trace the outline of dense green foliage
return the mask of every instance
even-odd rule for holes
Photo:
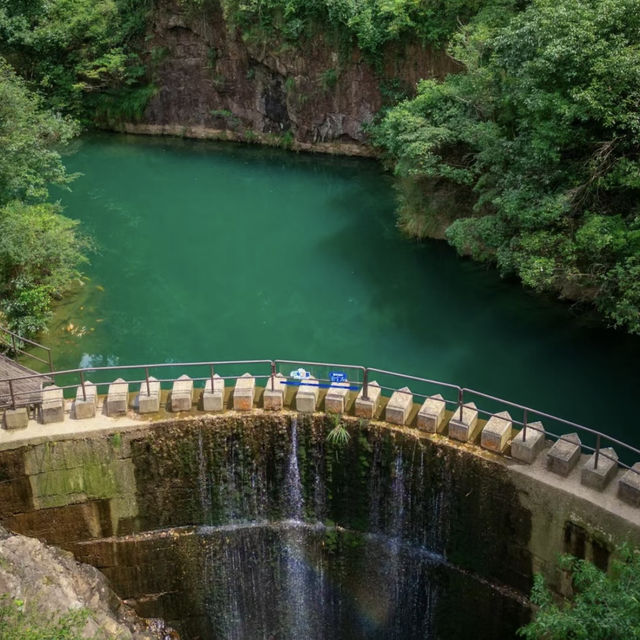
[[[445,81],[425,80],[420,83],[417,96],[389,110],[376,131],[377,142],[387,148],[407,189],[403,207],[406,225],[415,231],[429,230],[432,216],[448,219],[447,238],[459,251],[480,260],[495,262],[503,274],[516,274],[526,286],[593,301],[613,324],[640,333],[640,14],[636,0],[536,0],[520,13],[482,15],[456,36],[452,54],[464,64],[467,72],[447,77]],[[441,194],[448,183],[468,193],[473,206],[447,208],[446,202],[429,201],[434,184]]]
[[[561,568],[571,573],[575,595],[571,602],[560,605],[556,604],[541,577],[537,575],[532,593],[532,602],[540,608],[531,623],[519,631],[520,635],[528,640],[636,640],[640,638],[640,554],[623,548],[620,559],[613,560],[609,574],[604,573],[588,562],[568,556],[561,558]]]
[[[132,119],[140,114],[154,89],[145,80],[145,68],[133,47],[143,34],[150,1],[140,0],[58,0],[54,3],[43,0],[0,0],[0,54],[6,57],[31,88],[44,96],[47,106],[55,111],[71,115],[82,121]]]
[[[0,637],[4,640],[79,640],[83,638],[82,631],[88,617],[88,612],[84,610],[71,611],[61,616],[57,619],[51,619],[26,608],[23,601],[10,598],[4,594],[0,599]]]
[[[64,186],[69,180],[55,146],[63,144],[77,131],[72,122],[43,109],[37,96],[31,92],[0,57],[0,200],[0,313],[6,316],[10,326],[24,335],[31,335],[42,330],[48,317],[52,301],[66,289],[76,275],[76,267],[82,260],[86,243],[75,231],[76,223],[60,215],[60,206],[43,202],[48,197],[48,185],[53,182]]]
[[[481,8],[491,3],[486,0],[221,0],[227,19],[242,30],[246,37],[260,39],[274,35],[294,42],[304,35],[309,36],[315,34],[320,27],[324,35],[332,37],[347,48],[357,45],[370,61],[379,61],[386,44],[405,38],[431,44],[440,45],[445,43],[461,22],[465,22]],[[496,0],[493,4],[500,5],[502,0]]]

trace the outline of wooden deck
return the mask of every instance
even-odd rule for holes
[[[0,353],[0,409],[10,407],[12,404],[8,380],[38,373],[14,361]],[[26,406],[40,403],[43,383],[53,381],[47,375],[43,377],[23,380],[15,380],[12,385],[15,396],[15,401],[16,407]]]

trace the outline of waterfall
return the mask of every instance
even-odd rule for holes
[[[204,453],[202,429],[198,429],[198,483],[203,522],[206,524],[212,524],[212,503],[209,479],[207,468],[207,462]]]
[[[284,534],[283,547],[284,571],[284,591],[287,603],[288,619],[286,636],[292,640],[316,637],[312,632],[312,608],[309,602],[309,596],[313,587],[312,582],[314,577],[305,557],[304,530],[301,525],[304,504],[297,456],[298,446],[297,416],[292,416],[291,421],[291,444],[287,467],[285,496],[287,509],[286,517],[293,520],[293,526],[287,528]]]

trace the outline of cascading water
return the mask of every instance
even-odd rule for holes
[[[467,596],[468,577],[444,559],[449,509],[446,483],[425,460],[423,449],[410,442],[382,437],[374,432],[353,439],[339,450],[326,443],[326,430],[314,431],[313,421],[292,416],[289,423],[270,433],[267,447],[248,441],[237,427],[224,434],[200,429],[194,436],[192,468],[197,470],[196,498],[203,523],[188,538],[177,562],[184,574],[194,573],[193,583],[175,587],[189,591],[185,598],[192,610],[180,627],[186,640],[325,640],[460,640],[465,637],[456,618],[452,633],[446,612]],[[489,611],[494,593],[489,585],[477,583],[473,593],[479,606]],[[479,637],[504,640],[511,637],[494,627]],[[186,613],[175,614],[175,608],[157,613],[175,624]],[[187,557],[190,566],[182,568]]]

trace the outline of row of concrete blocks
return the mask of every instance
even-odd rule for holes
[[[545,446],[545,430],[541,422],[530,423],[525,433],[521,430],[513,437],[513,423],[510,414],[506,411],[493,415],[480,430],[479,413],[474,402],[468,403],[457,409],[446,424],[446,403],[442,395],[438,394],[425,399],[416,416],[416,428],[432,433],[442,434],[448,425],[448,437],[463,442],[475,442],[480,432],[480,446],[495,453],[504,453],[509,445],[511,457],[528,464],[532,464]],[[558,439],[546,453],[546,465],[549,471],[567,477],[581,459],[581,440],[575,432]],[[611,447],[600,450],[597,466],[594,453],[581,469],[581,483],[602,492],[617,472],[618,456]],[[406,425],[413,406],[413,394],[407,386],[393,393],[386,406],[384,420],[392,424]],[[64,401],[62,388],[51,386],[43,390],[39,419],[44,424],[64,421]],[[170,411],[191,411],[194,401],[194,380],[183,374],[173,384],[169,404]],[[97,408],[97,386],[87,380],[83,386],[78,387],[72,415],[77,419],[94,418]],[[251,374],[245,373],[237,379],[233,392],[233,410],[248,411],[254,407],[257,381]],[[151,377],[140,385],[137,400],[137,411],[143,415],[160,411],[160,381]],[[224,411],[225,380],[217,375],[206,381],[201,398],[203,410],[209,412]],[[105,406],[107,415],[112,416],[126,413],[129,400],[129,384],[120,378],[109,385]],[[264,410],[283,410],[287,379],[279,373],[267,380],[263,398]],[[295,397],[296,411],[313,412],[318,408],[319,388],[316,378],[308,378],[300,382]],[[626,502],[640,507],[640,462],[619,479],[618,496]],[[355,416],[370,419],[375,416],[381,395],[380,385],[373,381],[368,384],[367,398],[361,388],[355,400]],[[333,383],[325,395],[325,412],[345,413],[349,383]],[[26,408],[5,412],[5,428],[27,427],[28,417]]]

